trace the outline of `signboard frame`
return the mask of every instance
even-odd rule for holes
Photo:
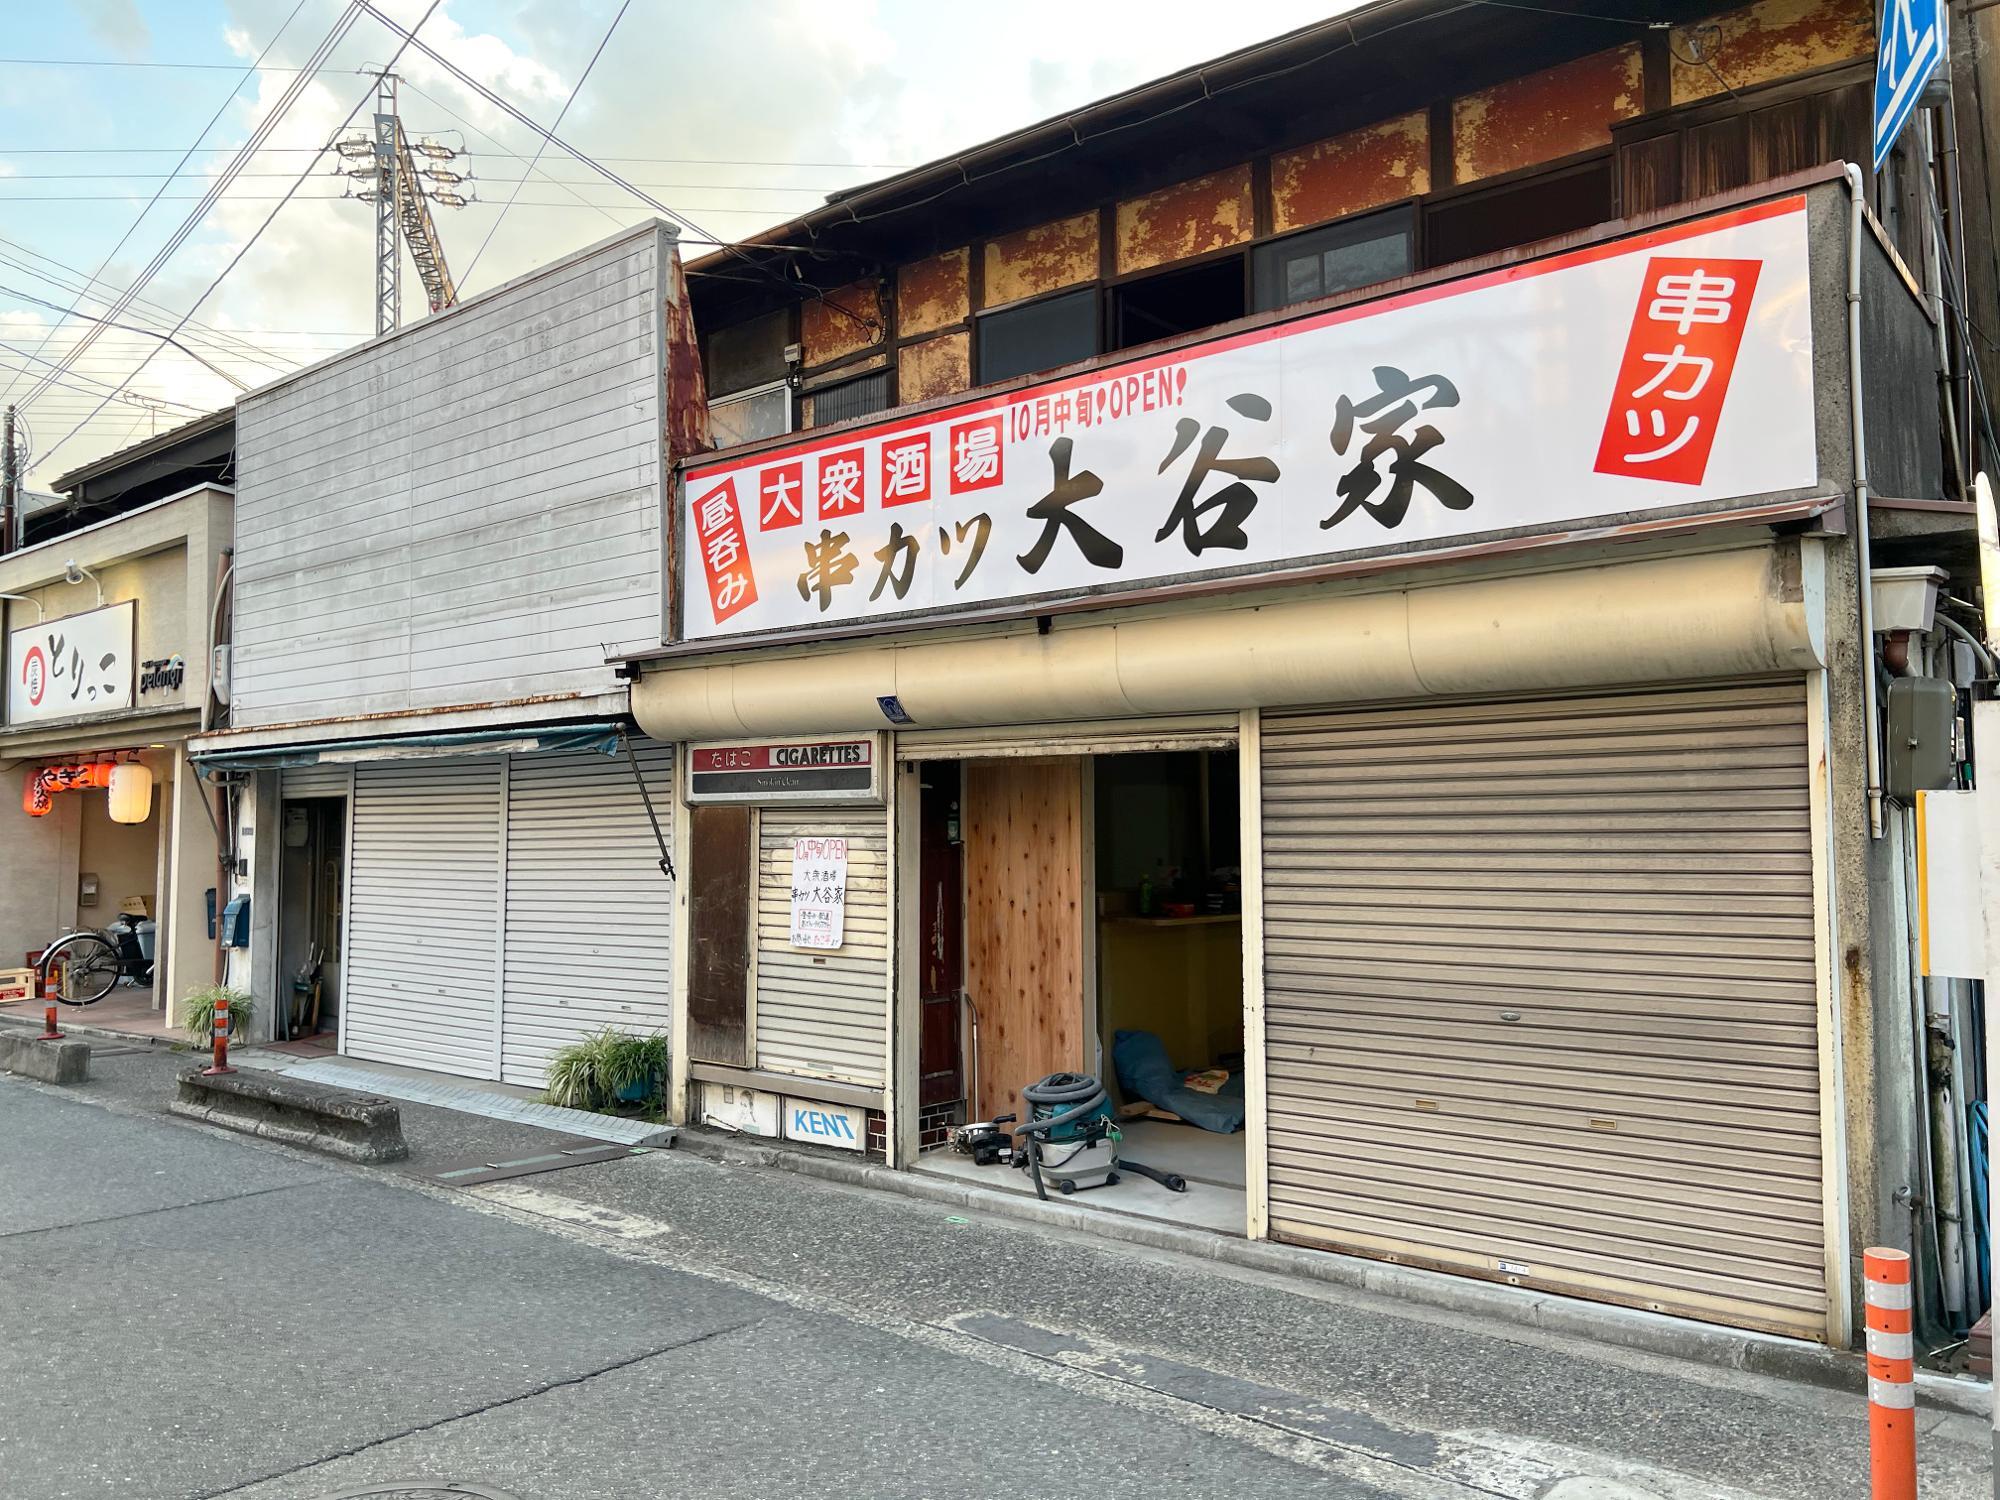
[[[7,637],[7,727],[54,724],[132,710],[138,706],[136,660],[137,602],[129,600],[70,615],[48,619],[10,631]],[[93,696],[80,702],[73,693],[64,695],[59,708],[49,709],[69,674],[92,669],[102,672],[106,653],[123,657],[114,680],[99,684],[85,680]],[[64,649],[59,653],[53,649],[59,641]]]
[[[1494,539],[1557,538],[1591,528],[1699,519],[1742,509],[1744,500],[1807,497],[1820,486],[1810,307],[1814,268],[1805,193],[1789,194],[1501,267],[1327,308],[1304,308],[1148,352],[1103,357],[1080,370],[689,460],[681,474],[671,645],[685,652],[1032,612],[1041,603],[1120,602],[1363,559],[1418,556]],[[1549,329],[1602,328],[1584,349]]]
[[[884,736],[877,731],[862,734],[694,743],[689,746],[688,803],[693,804],[883,804]]]

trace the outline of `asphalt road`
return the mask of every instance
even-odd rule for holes
[[[1858,1397],[1563,1343],[1550,1337],[756,1169],[664,1152],[459,1191],[434,1183],[443,1166],[547,1148],[545,1133],[406,1105],[414,1158],[396,1170],[357,1170],[161,1115],[176,1060],[153,1050],[101,1054],[93,1083],[65,1093],[0,1076],[0,1495],[10,1500],[235,1496],[303,1500],[396,1483],[412,1498],[451,1480],[528,1500],[658,1496],[1373,1496],[1555,1500],[1754,1495],[1829,1500],[1866,1495],[1865,1417]],[[1933,1413],[1923,1437],[1925,1500],[1992,1493],[1985,1423]]]

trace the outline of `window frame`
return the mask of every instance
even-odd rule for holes
[[[1103,355],[1106,351],[1105,309],[1107,285],[1102,279],[1080,282],[993,307],[975,310],[972,317],[972,391],[1013,381],[1044,377],[1051,371]],[[1090,313],[1089,324],[1093,351],[1055,365],[1040,366],[1002,376],[988,376],[983,366],[987,349],[986,329],[992,319],[1053,303],[1068,298],[1088,299]]]
[[[1279,312],[1329,297],[1346,295],[1384,281],[1362,282],[1329,291],[1323,288],[1313,295],[1293,300],[1278,300],[1266,305],[1260,296],[1259,267],[1267,259],[1281,263],[1280,246],[1312,237],[1333,237],[1341,242],[1318,251],[1322,257],[1328,249],[1345,249],[1383,236],[1369,232],[1372,226],[1400,219],[1409,253],[1407,268],[1396,276],[1382,279],[1392,281],[1415,273],[1423,268],[1421,197],[1410,197],[1393,203],[1251,241],[1249,248],[1249,309],[1252,316]]]
[[[717,408],[743,403],[781,391],[787,395],[783,405],[784,423],[778,432],[745,439],[715,451],[723,451],[787,435],[798,430],[798,408],[796,400],[792,399],[792,386],[789,378],[782,378],[709,398],[707,404],[711,425],[711,438],[714,415]]]

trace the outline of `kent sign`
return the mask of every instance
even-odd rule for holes
[[[1278,571],[1370,552],[1413,550],[1487,534],[1566,530],[1579,522],[1721,508],[1730,498],[1809,488],[1817,482],[1805,199],[1795,196],[1390,297],[1263,326],[1029,387],[687,467],[681,521],[684,639],[712,638],[1067,597],[1230,573]]]

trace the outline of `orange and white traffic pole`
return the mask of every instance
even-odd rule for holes
[[[1876,1247],[1864,1251],[1867,1368],[1870,1423],[1872,1500],[1916,1500],[1915,1402],[1913,1356],[1911,1262],[1909,1254],[1895,1249]]]
[[[45,1030],[38,1039],[45,1040],[60,1040],[65,1038],[57,1025],[59,987],[58,962],[53,960],[46,963],[43,970],[42,991],[45,1014]]]
[[[203,1076],[230,1074],[236,1071],[228,1064],[227,1055],[231,1023],[228,1001],[226,997],[218,997],[214,1005],[212,1016],[213,1059],[210,1067],[202,1070]]]

